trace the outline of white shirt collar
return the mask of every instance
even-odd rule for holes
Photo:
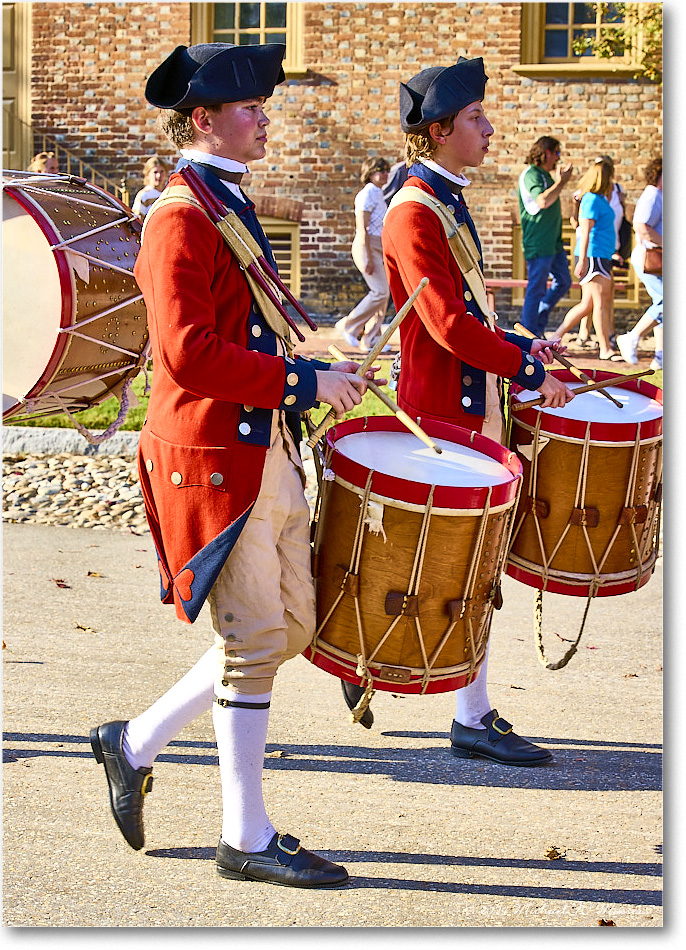
[[[226,171],[248,173],[248,169],[245,164],[228,158],[197,149],[185,148],[181,150],[181,155],[188,160],[206,164],[214,165]]]
[[[466,187],[472,182],[462,174],[458,175],[455,175],[433,160],[429,159],[422,159],[421,163],[450,181],[454,182],[461,187]]]
[[[196,149],[189,148],[185,148],[180,150],[182,157],[188,160],[208,165],[213,165],[225,171],[243,173],[248,174],[249,170],[245,164],[222,156]],[[245,199],[241,192],[239,185],[233,182],[223,181],[224,186],[228,188],[234,196],[245,202]]]

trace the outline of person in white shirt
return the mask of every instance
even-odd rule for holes
[[[168,176],[167,164],[157,155],[153,155],[146,162],[144,166],[144,188],[137,193],[134,199],[132,210],[139,218],[143,219],[152,205],[161,194]]]
[[[617,338],[617,345],[625,361],[632,365],[638,362],[638,344],[653,328],[655,340],[655,355],[649,368],[661,371],[663,359],[663,287],[662,274],[646,273],[644,269],[647,247],[662,247],[662,156],[652,160],[645,170],[646,186],[636,205],[633,218],[633,226],[637,240],[631,256],[631,263],[650,296],[652,303],[633,329]]]
[[[356,228],[352,248],[352,256],[369,289],[366,295],[347,316],[340,319],[335,325],[338,332],[349,346],[365,352],[372,348],[381,333],[389,299],[389,287],[384,268],[381,240],[382,225],[387,208],[382,188],[388,180],[390,165],[384,158],[372,157],[363,162],[360,177],[364,188],[355,197],[355,214]]]

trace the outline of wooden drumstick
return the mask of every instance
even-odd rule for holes
[[[593,382],[592,378],[577,367],[564,357],[552,350],[554,356],[557,361],[568,369],[579,379],[587,383]],[[535,334],[530,331],[520,323],[516,323],[513,328],[517,333],[530,339],[538,339]],[[623,408],[623,404],[609,393],[601,388],[600,392],[611,401],[619,408]]]
[[[600,381],[592,382],[592,383],[574,390],[576,395],[592,391],[600,390],[607,386],[620,385],[628,380],[635,379],[654,374],[654,370],[649,369],[641,372],[621,375]],[[511,403],[511,411],[515,412],[534,407],[540,405],[546,398],[542,396],[538,398],[524,403]]]
[[[371,390],[396,416],[401,423],[424,443],[438,454],[442,454],[442,450],[407,413],[402,410],[375,382],[367,379],[367,388]],[[330,345],[328,349],[331,354],[338,360],[345,360],[345,357],[336,345]],[[362,375],[362,365],[357,371],[357,375]]]
[[[376,359],[390,338],[412,307],[417,297],[429,282],[428,278],[424,277],[399,311],[376,343],[368,353],[357,371],[357,375],[363,375]],[[324,418],[314,430],[307,441],[307,445],[312,448],[335,419],[336,415],[335,410],[331,409]]]

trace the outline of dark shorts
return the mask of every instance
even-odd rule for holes
[[[589,257],[589,267],[584,277],[580,279],[579,283],[582,284],[586,283],[596,276],[600,276],[612,280],[612,273],[613,263],[611,259],[606,259],[598,257]],[[579,259],[575,256],[575,268]]]

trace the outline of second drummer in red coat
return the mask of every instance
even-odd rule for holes
[[[428,68],[400,86],[400,120],[406,139],[407,181],[391,201],[382,232],[383,251],[393,302],[398,310],[424,276],[430,281],[401,325],[401,366],[398,387],[398,405],[415,418],[432,418],[477,431],[497,441],[503,442],[502,378],[508,378],[545,396],[544,406],[561,407],[574,396],[565,384],[545,372],[543,364],[553,362],[552,350],[564,351],[557,340],[529,340],[498,328],[488,307],[480,262],[480,242],[462,193],[468,182],[463,169],[479,166],[487,155],[493,130],[482,106],[487,78],[482,59],[461,59],[451,66]],[[551,760],[550,752],[517,735],[490,705],[487,691],[487,656],[475,681],[457,692],[457,713],[451,729],[451,751],[459,756],[481,755],[507,765],[535,765]],[[364,690],[343,683],[347,704],[352,707]],[[371,725],[370,709],[360,721]]]

